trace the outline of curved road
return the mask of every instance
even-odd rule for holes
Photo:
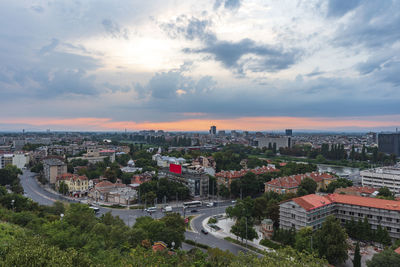
[[[248,251],[242,247],[224,240],[215,237],[211,234],[204,235],[206,234],[201,233],[202,225],[202,221],[206,218],[213,215],[224,213],[227,206],[231,205],[231,202],[226,202],[222,203],[219,203],[219,206],[210,208],[209,207],[195,208],[199,211],[195,213],[191,213],[190,210],[186,211],[186,216],[199,214],[192,222],[192,225],[194,232],[185,232],[185,237],[196,242],[209,245],[211,247],[217,247],[223,250],[228,250],[235,254],[236,254],[240,251],[244,252]],[[36,173],[33,173],[28,170],[24,170],[23,175],[19,176],[26,195],[34,201],[42,205],[51,205],[56,201],[62,201],[75,202],[58,195],[47,191],[40,186],[39,185],[34,177]],[[135,222],[136,218],[143,216],[150,216],[147,212],[140,210],[116,209],[107,208],[103,207],[99,207],[100,210],[98,216],[106,213],[111,212],[113,216],[119,216],[127,225],[132,226]],[[154,218],[160,218],[165,214],[158,210],[150,215]],[[182,214],[182,208],[176,207],[172,210]],[[191,246],[185,246],[188,248]]]

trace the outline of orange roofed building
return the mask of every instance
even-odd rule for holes
[[[289,176],[281,177],[277,178],[265,183],[265,192],[273,191],[279,194],[292,193],[296,193],[299,186],[302,180],[306,178],[310,178],[314,180],[317,184],[317,190],[322,189],[320,188],[326,189],[329,184],[337,178],[332,175],[327,173],[312,172],[312,173],[301,174]]]
[[[81,197],[88,194],[88,179],[85,175],[81,176],[74,174],[68,173],[64,173],[56,178],[56,185],[57,191],[60,186],[61,182],[63,182],[68,186],[69,194],[72,196],[77,197]]]
[[[239,179],[245,175],[249,172],[251,172],[257,175],[266,174],[264,173],[276,172],[280,170],[270,166],[261,166],[263,167],[259,167],[252,169],[243,169],[239,171],[222,171],[215,174],[215,176],[217,180],[218,185],[224,185],[228,188],[229,188],[233,180]]]
[[[343,225],[347,221],[356,220],[354,221],[363,220],[366,216],[372,228],[376,230],[379,225],[386,228],[390,236],[397,239],[400,239],[400,201],[388,200],[367,197],[339,194],[332,194],[325,196],[311,194],[301,197],[299,197],[280,203],[280,227],[284,229],[294,228],[297,230],[303,227],[311,227],[316,230],[321,227],[327,216],[334,215]]]

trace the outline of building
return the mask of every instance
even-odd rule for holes
[[[268,238],[268,239],[272,237],[274,229],[273,226],[273,221],[270,219],[265,219],[261,222],[261,226],[260,230],[263,236],[263,238]]]
[[[208,197],[209,191],[209,176],[206,172],[192,170],[188,169],[182,169],[182,173],[177,173],[171,172],[166,168],[165,168],[161,170],[160,169],[158,177],[162,178],[166,178],[172,181],[178,182],[186,186],[189,190],[191,196],[197,198],[203,198]]]
[[[275,147],[278,151],[280,147],[286,148],[290,148],[291,146],[291,137],[289,136],[284,136],[282,137],[266,137],[256,138],[255,140],[257,147],[262,148],[271,148]]]
[[[77,197],[81,197],[87,195],[88,191],[89,184],[88,183],[88,178],[85,176],[81,176],[73,174],[68,173],[64,173],[56,178],[56,189],[58,190],[60,186],[61,182],[63,182],[68,186],[69,194],[70,196]]]
[[[15,155],[11,154],[3,154],[1,155],[0,156],[0,169],[1,169],[7,166],[8,165],[12,165],[13,163],[13,156]]]
[[[341,194],[351,195],[367,197],[375,197],[378,193],[378,188],[370,187],[366,187],[350,186],[352,187],[340,188],[336,188],[334,192],[334,193]]]
[[[234,180],[239,179],[245,175],[249,172],[251,172],[257,175],[259,175],[272,172],[278,172],[279,170],[274,167],[270,166],[261,166],[263,167],[259,167],[252,169],[243,169],[239,171],[222,171],[215,174],[215,176],[217,180],[218,185],[223,185],[229,188],[231,184]]]
[[[289,229],[294,228],[296,231],[304,227],[311,227],[314,229],[320,228],[326,217],[334,213],[334,204],[330,199],[323,196],[318,195],[314,194],[310,194],[302,197],[298,197],[280,204],[280,228],[285,229]]]
[[[265,192],[273,191],[279,194],[292,193],[296,193],[299,186],[303,179],[310,178],[314,180],[317,184],[317,190],[322,189],[326,189],[329,184],[337,178],[331,174],[325,173],[313,172],[311,173],[301,174],[289,176],[281,177],[277,178],[265,183]]]
[[[217,132],[216,126],[211,126],[209,131],[210,135],[214,136],[218,133]]]
[[[389,154],[394,154],[398,157],[400,157],[400,132],[395,132],[397,133],[380,133],[378,136],[378,151],[381,152]]]
[[[50,184],[56,184],[57,178],[57,177],[63,175],[61,174],[67,173],[67,166],[64,162],[59,159],[55,158],[48,158],[43,160],[43,170],[45,179],[48,180]]]
[[[395,165],[397,166],[383,167],[360,171],[362,186],[366,186],[378,188],[384,187],[388,187],[390,191],[396,194],[400,194],[400,165]]]
[[[354,221],[362,220],[366,217],[370,224],[372,229],[376,230],[378,226],[385,227],[392,238],[400,239],[400,202],[398,201],[340,194],[332,194],[325,196],[312,194],[296,198],[280,203],[280,227],[284,229],[294,228],[297,230],[303,227],[310,226],[315,230],[321,227],[327,216],[334,215],[343,225],[347,221],[356,220]]]
[[[288,136],[292,136],[292,129],[286,129],[285,131],[285,135]]]
[[[28,153],[14,153],[12,160],[12,165],[15,165],[17,168],[22,169],[26,167],[26,166],[29,162],[30,157]]]
[[[112,204],[118,204],[129,205],[133,200],[137,198],[137,192],[133,188],[121,183],[121,180],[117,179],[117,183],[112,183],[109,181],[102,181],[96,184],[89,192],[88,197],[96,202],[100,201]]]
[[[22,149],[26,143],[26,141],[24,140],[14,140],[13,142],[13,146],[14,150],[22,150]]]

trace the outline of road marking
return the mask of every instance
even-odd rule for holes
[[[53,202],[57,201],[57,200],[46,196],[43,194],[37,191],[30,186],[28,182],[26,184],[28,188],[29,188],[38,195],[44,198]]]

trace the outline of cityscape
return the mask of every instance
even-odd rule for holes
[[[68,1],[55,1],[3,1],[0,5],[0,35],[0,266],[219,266],[364,267],[400,266],[400,130],[399,57],[400,1],[329,0],[297,1],[223,0],[189,1]]]

